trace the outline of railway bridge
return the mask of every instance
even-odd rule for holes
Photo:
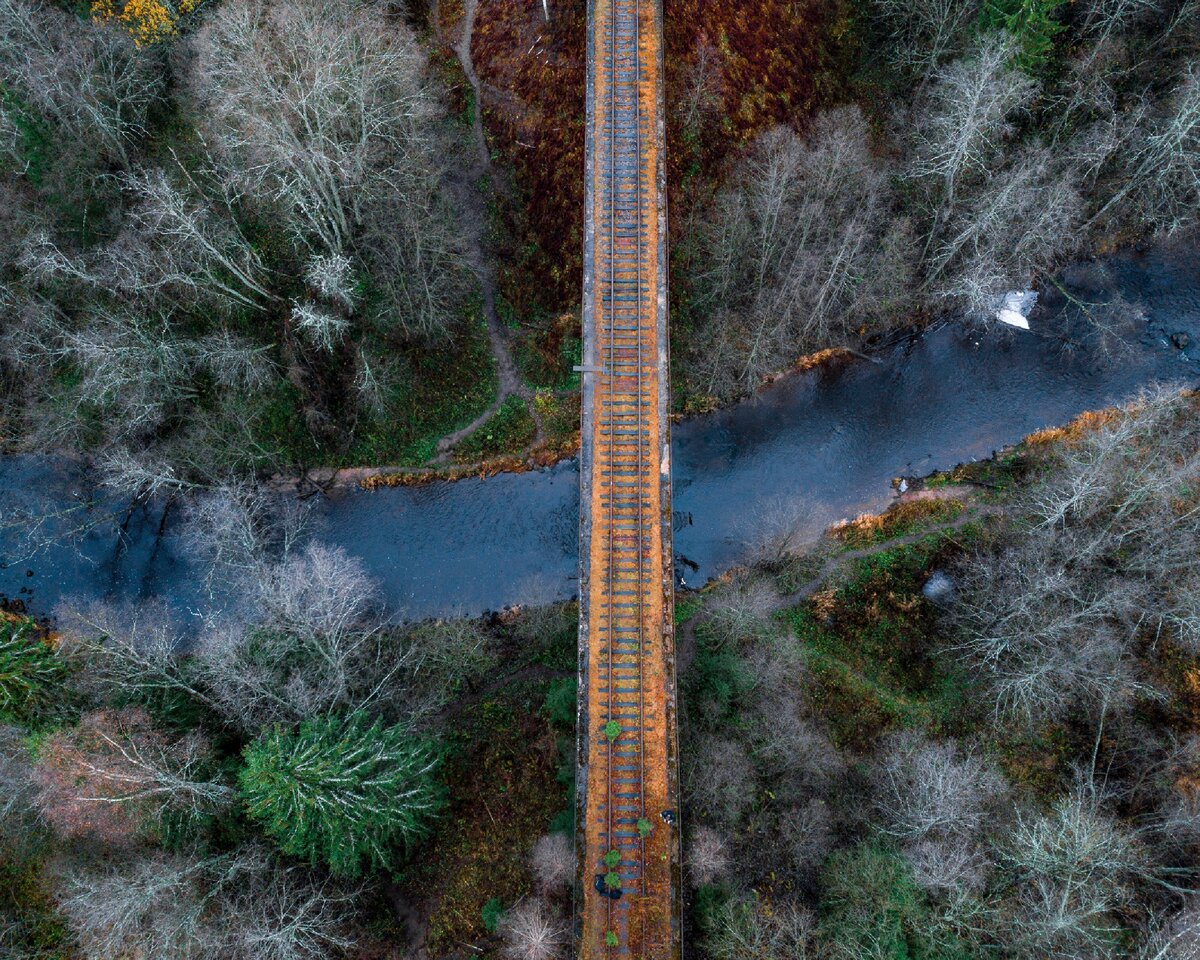
[[[578,947],[581,960],[676,960],[680,955],[680,859],[671,534],[666,218],[661,0],[589,0],[584,287],[583,312],[579,697],[576,848],[580,896]]]

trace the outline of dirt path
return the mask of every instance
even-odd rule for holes
[[[468,262],[480,285],[482,304],[491,350],[496,363],[498,385],[495,401],[469,424],[445,436],[437,444],[437,455],[430,464],[446,464],[455,446],[493,417],[509,396],[518,395],[524,400],[535,423],[536,431],[532,448],[542,441],[545,434],[544,425],[533,402],[533,391],[521,380],[514,363],[506,332],[499,320],[496,310],[495,283],[485,236],[488,220],[487,203],[482,183],[494,187],[495,181],[482,120],[482,92],[471,54],[471,44],[479,0],[466,0],[459,39],[452,46],[474,95],[472,125],[476,157],[469,169],[448,175],[447,185],[455,199],[464,236],[468,245]]]

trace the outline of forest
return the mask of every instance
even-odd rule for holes
[[[573,446],[582,236],[583,4],[555,6],[549,21],[508,0],[482,5],[462,41],[462,10],[336,0],[78,4],[5,0],[0,21],[0,189],[4,189],[0,292],[7,320],[0,338],[0,421],[8,447],[81,453],[130,493],[213,485],[234,476],[318,466],[440,466],[569,451]],[[675,405],[693,411],[739,397],[804,354],[862,343],[945,314],[988,324],[1005,292],[1045,283],[1067,258],[1187,228],[1196,212],[1200,85],[1196,72],[1197,6],[1189,0],[990,0],[985,4],[880,0],[862,9],[832,3],[769,4],[752,23],[739,6],[718,4],[712,17],[667,16]],[[1133,309],[1118,302],[1090,312],[1099,328],[1120,332]]]
[[[360,561],[312,534],[310,501],[274,496],[264,481],[322,467],[385,466],[434,471],[549,462],[576,449],[582,255],[585,4],[481,0],[0,0],[0,451],[79,459],[118,497],[179,503],[179,548],[203,567],[209,605],[186,614],[163,603],[66,603],[49,622],[0,612],[0,955],[18,960],[294,960],[412,956],[554,960],[571,950],[577,606],[570,603],[408,623],[388,611]],[[745,564],[702,591],[678,594],[687,952],[712,960],[1200,959],[1200,592],[1200,422],[1194,393],[1157,389],[916,485],[889,511],[836,526],[814,547],[779,524],[756,535]],[[1066,262],[1193,231],[1200,202],[1200,4],[1195,0],[764,0],[666,0],[673,402],[681,416],[739,400],[806,354],[853,349],[934,321],[988,328],[1006,292],[1051,286]],[[1079,308],[1101,339],[1128,337],[1138,306],[1119,300]]]
[[[687,948],[713,960],[1008,957],[1188,959],[1200,956],[1200,738],[1200,607],[1200,421],[1196,393],[1156,388],[1133,401],[1033,435],[996,458],[927,477],[886,512],[840,523],[816,546],[795,542],[785,525],[757,536],[748,565],[678,600]],[[162,605],[93,603],[60,610],[54,633],[11,613],[0,627],[0,778],[0,941],[12,957],[348,957],[485,955],[524,960],[567,956],[572,905],[576,604],[528,607],[486,617],[399,623],[385,616],[358,560],[302,536],[305,517],[249,488],[201,498],[188,522],[189,547],[208,561],[217,602],[193,625]]]

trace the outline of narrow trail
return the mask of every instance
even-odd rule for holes
[[[510,396],[517,395],[524,401],[535,424],[535,437],[530,449],[543,441],[545,434],[544,424],[536,408],[533,392],[518,374],[505,331],[496,311],[495,282],[485,236],[488,219],[487,203],[481,183],[494,186],[495,180],[482,119],[482,89],[470,52],[479,0],[465,0],[460,36],[452,48],[473,91],[472,129],[476,156],[474,162],[467,170],[450,174],[446,182],[455,200],[468,250],[468,262],[479,283],[490,348],[496,364],[498,383],[496,397],[491,405],[467,425],[441,438],[437,445],[437,454],[429,463],[433,465],[447,464],[455,447],[494,416]],[[437,23],[436,5],[432,15]]]

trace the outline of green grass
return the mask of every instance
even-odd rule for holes
[[[934,611],[919,593],[926,576],[948,547],[946,539],[934,535],[913,545],[895,548],[852,561],[842,584],[830,593],[821,594],[786,614],[816,684],[812,694],[815,708],[829,718],[831,730],[839,745],[864,747],[886,730],[924,725],[937,727],[964,722],[965,680],[949,661],[939,655]]]
[[[581,395],[576,392],[561,397],[548,390],[539,390],[534,400],[537,411],[542,418],[546,440],[555,447],[574,441],[580,428]]]
[[[1026,478],[1033,465],[1030,455],[1019,448],[990,459],[961,464],[947,471],[937,473],[924,480],[924,487],[935,489],[962,484],[976,485],[988,490],[1003,492],[1011,489]]]
[[[509,327],[516,327],[518,332],[513,342],[515,363],[522,378],[533,388],[557,391],[574,391],[580,388],[580,374],[572,369],[582,362],[582,342],[579,331],[577,315],[569,314],[555,317],[535,307],[531,308],[531,315],[518,320],[515,310],[506,300],[497,306],[501,317]]]
[[[702,610],[704,605],[704,598],[697,594],[684,594],[681,598],[677,594],[674,613],[674,622],[676,626],[684,624]]]
[[[531,445],[537,430],[524,398],[514,394],[507,397],[497,412],[472,434],[459,443],[455,451],[455,459],[461,463],[472,463],[508,455],[517,455]]]
[[[497,382],[495,368],[483,327],[478,322],[469,333],[465,331],[453,345],[410,353],[403,374],[387,397],[384,411],[359,424],[355,443],[338,459],[338,465],[383,465],[420,466],[436,455],[437,440],[472,421],[494,400]]]

